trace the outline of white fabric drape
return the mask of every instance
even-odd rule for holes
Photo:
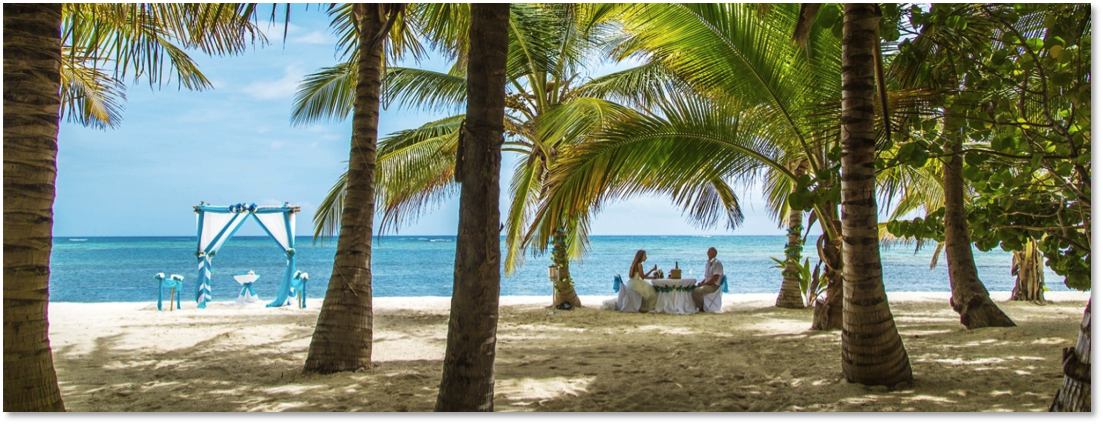
[[[245,213],[232,214],[229,222],[225,227],[226,229],[217,240],[213,240],[213,246],[207,248],[209,252],[217,252],[221,247],[241,226],[247,218],[248,214]],[[220,215],[222,214],[212,215],[209,211],[204,219],[205,221],[211,217]],[[213,230],[212,238],[219,233],[219,230]],[[206,233],[207,229],[205,227],[204,232]]]
[[[288,233],[287,223],[285,222],[284,213],[256,213],[254,215],[258,221],[272,236],[279,245],[286,251],[292,248],[292,240],[293,234]],[[295,214],[290,214],[291,223],[291,228],[294,229],[294,220]]]
[[[197,221],[202,215],[202,227],[200,232],[199,247],[200,250],[206,250],[220,231],[227,226],[227,225],[238,214],[224,213],[214,213],[207,211],[197,214]]]
[[[657,293],[658,297],[654,310],[659,313],[676,314],[692,314],[696,313],[696,308],[690,292],[677,290],[665,293],[661,292]],[[651,281],[654,286],[659,287],[689,287],[696,285],[696,280],[692,279],[656,279]]]

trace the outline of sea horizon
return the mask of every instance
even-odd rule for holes
[[[50,296],[56,302],[113,302],[156,301],[159,288],[154,277],[157,273],[178,274],[184,278],[183,300],[194,302],[197,268],[194,236],[55,236],[51,264]],[[647,268],[656,265],[667,272],[677,264],[685,278],[701,278],[707,247],[716,247],[729,279],[729,293],[778,293],[782,272],[771,258],[783,258],[786,235],[666,235],[646,236],[594,235],[585,256],[570,263],[577,294],[614,296],[612,277],[625,274],[637,249],[648,250]],[[456,235],[373,235],[372,264],[372,297],[452,296]],[[268,236],[235,236],[224,245],[212,261],[212,301],[234,301],[242,287],[231,277],[253,271],[261,277],[254,285],[262,300],[271,300],[287,266],[283,252]],[[944,292],[950,290],[944,258],[930,270],[933,243],[917,250],[915,244],[885,243],[881,249],[886,292]],[[501,296],[551,296],[552,288],[546,268],[550,265],[550,252],[537,255],[528,250],[515,273],[504,273],[505,249],[503,242]],[[336,237],[313,243],[313,236],[296,236],[296,268],[309,274],[307,298],[323,298],[332,269]],[[1010,271],[1011,253],[997,249],[985,253],[974,250],[979,278],[990,291],[1010,291],[1015,283]],[[1047,269],[1044,277],[1049,290],[1069,291],[1060,278]],[[814,237],[810,235],[804,252],[812,267],[816,265]]]

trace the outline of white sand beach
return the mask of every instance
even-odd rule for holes
[[[1010,293],[993,291],[992,298],[1019,326],[966,331],[948,305],[949,293],[889,293],[890,304],[912,364],[915,381],[894,390],[848,383],[840,375],[840,333],[810,331],[811,311],[773,308],[775,294],[725,295],[723,312],[697,315],[627,314],[599,309],[608,296],[582,296],[585,308],[568,311],[551,310],[547,297],[503,297],[501,303],[496,362],[496,411],[1045,411],[1061,382],[1061,348],[1074,345],[1089,293],[1047,292],[1048,305],[1004,301]],[[155,303],[50,303],[50,335],[58,377],[68,411],[432,411],[441,374],[449,309],[449,298],[374,298],[373,370],[309,376],[300,373],[322,300],[309,299],[308,309],[237,306],[218,301],[201,311],[188,301],[177,311],[158,311]]]

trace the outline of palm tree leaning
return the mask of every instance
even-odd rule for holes
[[[494,367],[500,283],[499,175],[504,131],[505,92],[508,43],[509,4],[472,4],[469,39],[476,48],[470,53],[467,66],[470,72],[466,120],[463,126],[458,149],[456,179],[461,185],[459,224],[457,239],[454,284],[442,377],[434,411],[473,411],[492,412],[494,408]]]
[[[182,85],[196,90],[211,87],[182,49],[195,48],[207,54],[237,54],[247,46],[246,32],[256,41],[256,28],[248,21],[255,9],[252,5],[142,4],[4,4],[4,198],[4,366],[4,411],[63,411],[48,335],[48,304],[49,260],[52,248],[52,214],[57,166],[59,111],[64,101],[80,123],[110,126],[111,108],[94,110],[88,103],[101,94],[94,89],[98,83],[109,79],[116,88],[127,71],[157,83],[174,74]],[[114,62],[113,77],[99,70],[99,65]],[[78,81],[80,75],[92,77]]]

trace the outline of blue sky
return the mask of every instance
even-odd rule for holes
[[[285,43],[282,24],[261,23],[271,43],[235,57],[192,56],[216,88],[201,92],[178,90],[174,80],[158,89],[130,80],[123,120],[119,128],[103,131],[63,122],[59,134],[57,193],[54,210],[54,236],[184,236],[196,234],[193,206],[202,201],[219,206],[241,202],[272,206],[286,202],[303,207],[296,228],[297,235],[313,235],[312,220],[316,208],[347,164],[351,132],[351,120],[292,128],[289,118],[293,96],[299,81],[319,68],[336,64],[335,37],[328,28],[329,16],[313,7],[294,5]],[[785,232],[769,219],[756,186],[740,193],[747,219],[741,229],[725,230],[722,224],[710,229],[695,228],[667,198],[640,197],[608,205],[592,223],[593,235],[781,235]],[[458,195],[400,229],[401,235],[453,235],[458,225]],[[444,115],[394,108],[381,112],[380,136],[416,126]],[[502,187],[506,188],[516,155],[504,155]],[[262,235],[257,225],[245,225],[239,235]],[[447,64],[433,59],[420,66],[442,71]],[[595,75],[615,69],[615,65],[601,66]],[[502,197],[503,216],[508,204]]]

